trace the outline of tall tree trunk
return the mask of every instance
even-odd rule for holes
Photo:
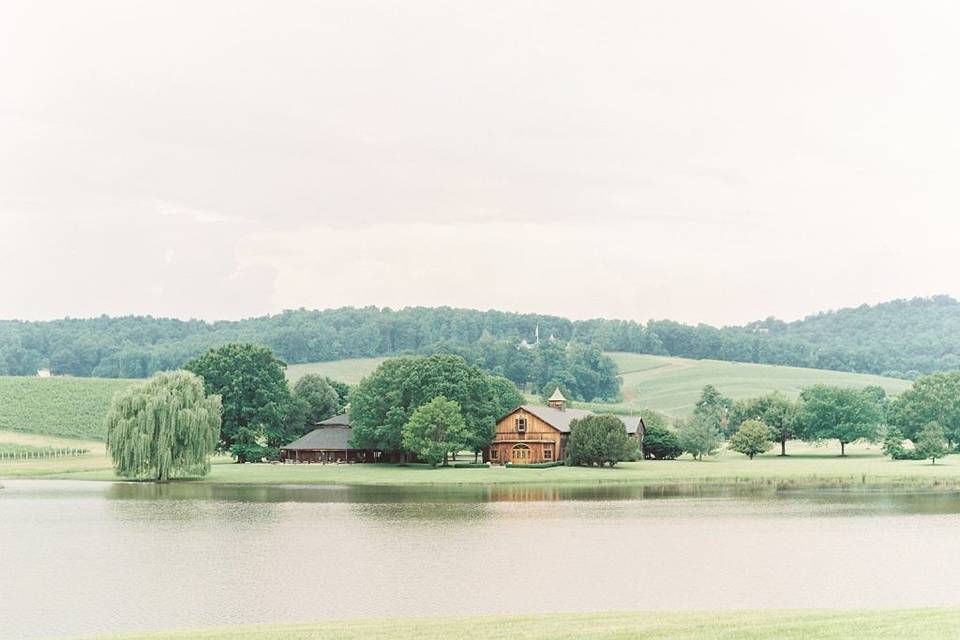
[[[781,456],[786,456],[785,446],[786,444],[786,435],[784,434],[782,435],[781,436]]]
[[[442,462],[443,466],[448,466],[448,459],[449,453],[445,451],[443,456],[443,460]]]
[[[477,464],[478,462],[479,451],[474,451],[474,464]]]
[[[841,446],[841,457],[844,457],[845,455],[845,443],[842,441],[840,442]]]

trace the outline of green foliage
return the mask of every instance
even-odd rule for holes
[[[932,464],[936,464],[936,459],[945,456],[950,450],[943,427],[936,422],[929,422],[921,431],[918,436],[915,445],[917,453],[924,458],[930,458]]]
[[[944,429],[949,442],[960,442],[960,370],[948,373],[939,373],[921,377],[914,382],[911,388],[903,392],[892,404],[889,411],[889,422],[900,428],[907,438],[915,439],[922,426],[935,421]]]
[[[204,475],[210,471],[209,457],[216,450],[221,424],[221,402],[219,396],[205,394],[203,382],[197,375],[184,371],[158,374],[146,382],[119,394],[114,399],[106,421],[107,435],[106,444],[117,474],[125,478],[165,481],[173,477]]]
[[[592,415],[572,421],[570,436],[566,451],[566,461],[572,465],[600,465],[607,464],[612,467],[618,462],[636,459],[637,442],[628,436],[623,422],[617,417],[610,415]]]
[[[725,431],[728,423],[728,414],[733,405],[733,401],[719,392],[712,384],[708,384],[701,390],[701,395],[694,408],[693,415],[695,419],[706,423],[719,432]]]
[[[648,459],[671,460],[682,455],[683,449],[677,436],[665,423],[647,423],[647,428],[643,440],[642,447],[643,457]]]
[[[515,389],[510,392],[501,381],[469,365],[461,357],[450,355],[435,355],[428,357],[406,357],[387,360],[372,374],[363,380],[351,391],[351,419],[353,426],[352,440],[354,446],[392,452],[403,452],[402,429],[417,408],[440,396],[459,403],[468,431],[465,447],[477,452],[488,446],[493,437],[496,420],[520,403],[520,398]]]
[[[418,407],[402,429],[402,441],[405,449],[416,454],[419,459],[434,465],[442,461],[446,464],[449,453],[455,453],[467,446],[469,433],[458,403],[447,399],[441,395]]]
[[[530,382],[538,391],[557,375],[536,366],[534,350],[516,349],[521,340],[533,341],[534,333],[602,350],[864,372],[912,379],[922,373],[960,369],[960,303],[944,295],[822,313],[789,323],[772,318],[737,327],[692,326],[666,320],[645,323],[603,319],[574,321],[554,316],[445,308],[344,308],[321,311],[291,310],[278,315],[228,322],[185,321],[147,317],[68,319],[45,322],[0,321],[0,374],[31,375],[40,367],[75,376],[145,377],[157,371],[174,369],[210,348],[234,342],[249,342],[267,346],[287,362],[300,363],[414,353],[454,352],[487,371],[504,376],[522,386]],[[589,400],[618,390],[594,377],[605,378],[604,366],[586,365],[591,374],[582,378],[572,398]]]
[[[308,424],[314,424],[336,415],[340,404],[340,399],[338,393],[329,383],[325,377],[315,374],[309,374],[300,378],[293,386],[292,395],[294,399],[304,401],[306,409],[304,418]]]
[[[747,420],[741,424],[737,430],[731,437],[729,443],[730,449],[748,456],[751,460],[757,455],[768,451],[774,445],[771,441],[771,432],[767,425],[758,420]]]
[[[106,434],[105,420],[114,395],[130,388],[136,382],[128,380],[119,380],[63,377],[43,379],[35,377],[0,377],[0,429],[23,431],[73,438],[104,440]]]
[[[909,449],[904,446],[904,438],[902,432],[896,427],[888,429],[884,440],[882,450],[883,454],[889,456],[894,460],[921,460],[926,457],[915,448]]]
[[[349,402],[349,397],[350,387],[347,383],[324,375],[323,380],[337,393],[337,406],[333,415],[338,415],[344,412]]]
[[[806,441],[816,441],[826,439],[837,439],[841,445],[841,455],[845,455],[845,445],[861,439],[871,441],[876,440],[883,417],[881,408],[872,394],[859,390],[819,385],[803,390],[800,397],[799,434]]]
[[[775,392],[766,395],[735,402],[730,412],[729,422],[730,428],[737,429],[745,422],[751,420],[757,420],[765,424],[770,431],[770,437],[778,441],[781,446],[781,455],[786,455],[786,442],[796,436],[796,431],[799,415],[799,405],[781,393]]]
[[[713,415],[707,414],[695,415],[687,420],[682,420],[678,423],[677,436],[683,452],[691,454],[694,458],[702,461],[704,455],[714,455],[719,448],[722,441],[722,435]]]
[[[229,450],[240,462],[253,461],[272,456],[278,446],[286,445],[288,424],[286,414],[290,409],[291,396],[284,373],[285,364],[274,356],[270,349],[252,344],[229,344],[209,351],[205,354],[190,361],[185,368],[202,377],[207,393],[221,395],[223,406],[223,422],[220,438],[220,450]]]

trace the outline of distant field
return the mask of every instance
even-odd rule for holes
[[[302,376],[315,373],[333,378],[351,385],[358,383],[361,379],[369,374],[387,358],[382,357],[362,358],[325,362],[287,365],[287,377],[291,382],[295,382]]]
[[[622,390],[624,401],[615,406],[623,410],[654,409],[673,416],[681,416],[690,414],[704,384],[713,384],[723,393],[735,399],[754,396],[774,391],[779,391],[795,398],[803,388],[818,384],[823,384],[861,388],[870,385],[879,385],[890,394],[898,394],[912,385],[909,381],[872,375],[792,367],[688,359],[627,353],[609,353],[616,363],[623,379]]]
[[[643,408],[654,409],[672,416],[684,416],[691,412],[703,386],[713,383],[722,393],[737,399],[778,391],[795,398],[803,388],[818,384],[824,384],[862,388],[871,385],[881,386],[890,394],[898,394],[911,386],[909,381],[873,375],[791,367],[688,359],[627,353],[609,353],[617,365],[623,380],[622,390],[624,401],[613,405],[606,404],[592,405],[601,410],[635,411]],[[287,372],[288,378],[293,381],[308,373],[319,373],[354,384],[374,370],[386,358],[366,358],[330,362],[290,365]]]
[[[12,430],[74,438],[102,440],[105,435],[105,418],[114,394],[129,387],[136,381],[129,380],[63,377],[45,378],[0,376],[0,429]]]
[[[908,381],[870,375],[821,370],[620,353],[610,353],[623,377],[623,403],[594,405],[596,409],[630,412],[645,408],[654,409],[672,416],[683,416],[690,412],[703,386],[712,383],[722,392],[734,398],[742,398],[777,390],[794,397],[805,387],[818,383],[857,387],[879,385],[894,395],[911,386]],[[56,436],[102,440],[104,436],[104,421],[113,395],[137,381],[130,380],[73,378],[0,377],[0,428]],[[378,357],[292,365],[287,368],[287,375],[292,383],[307,373],[326,375],[354,385],[386,359]]]

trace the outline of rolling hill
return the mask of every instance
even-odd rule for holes
[[[795,398],[803,387],[819,384],[859,387],[878,385],[894,396],[910,386],[908,381],[880,376],[781,366],[751,364],[622,353],[609,353],[617,365],[623,380],[621,403],[588,405],[599,410],[633,412],[643,408],[655,409],[669,415],[679,417],[689,414],[704,384],[713,384],[722,392],[734,398],[742,398],[778,390]],[[0,430],[27,432],[63,437],[101,440],[104,436],[104,422],[113,394],[133,384],[136,380],[62,377],[48,378],[0,376]],[[374,370],[385,358],[377,357],[295,365],[288,367],[287,374],[291,382],[308,373],[320,373],[353,384]]]
[[[795,398],[803,388],[817,384],[823,384],[861,388],[872,385],[880,386],[893,396],[910,387],[909,381],[881,376],[785,366],[750,364],[711,360],[696,360],[672,357],[613,352],[606,354],[613,358],[623,379],[622,391],[623,401],[615,404],[589,404],[597,409],[630,412],[644,408],[653,409],[675,417],[685,416],[691,412],[703,386],[713,383],[722,393],[737,399],[778,391]],[[308,373],[326,375],[354,384],[377,367],[385,358],[363,358],[330,362],[290,365],[287,376],[293,381]]]

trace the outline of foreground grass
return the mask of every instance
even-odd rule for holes
[[[956,638],[960,632],[960,609],[916,609],[912,610],[850,611],[771,611],[628,613],[503,616],[469,618],[348,621],[264,627],[247,627],[123,636],[129,640],[170,640],[192,638],[211,640],[242,638],[253,640],[304,640],[335,639],[428,640],[454,637],[467,640],[507,637],[527,640],[577,638],[605,639],[740,640],[789,640],[894,639],[935,640]]]
[[[881,455],[877,445],[855,445],[848,447],[849,454],[841,459],[837,447],[817,447],[802,443],[789,443],[786,459],[769,452],[752,460],[729,450],[700,462],[685,457],[674,461],[647,461],[621,464],[613,468],[556,467],[535,469],[494,467],[478,469],[430,468],[367,464],[337,465],[228,464],[229,459],[221,458],[208,476],[190,482],[234,484],[315,484],[400,486],[533,484],[548,485],[586,485],[602,483],[657,484],[688,483],[726,484],[735,483],[776,483],[785,487],[874,486],[934,487],[945,488],[960,487],[960,455],[951,455],[934,465],[924,461],[893,461]],[[107,457],[101,453],[73,459],[67,458],[0,464],[0,476],[96,480],[116,480]]]

